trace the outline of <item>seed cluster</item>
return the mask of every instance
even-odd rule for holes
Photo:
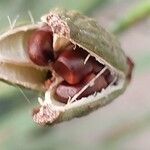
[[[76,46],[75,50],[71,45],[69,48],[67,47],[63,49],[58,53],[54,52],[53,47],[53,35],[51,30],[49,26],[45,26],[35,31],[34,31],[29,40],[28,45],[28,53],[30,58],[32,62],[40,66],[51,66],[58,75],[62,77],[64,81],[60,83],[57,87],[55,91],[55,95],[54,95],[57,100],[63,103],[67,103],[69,99],[73,97],[85,86],[93,79],[96,77],[96,76],[105,66],[100,63],[96,61],[94,57],[90,56],[88,52],[87,52],[83,49],[77,46]],[[77,98],[77,100],[95,93],[95,92],[99,92],[103,89],[107,87],[112,81],[113,77],[108,69],[106,69],[106,71],[100,76],[96,79],[93,85],[86,88]]]

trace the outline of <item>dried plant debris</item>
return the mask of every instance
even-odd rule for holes
[[[94,20],[75,11],[69,11],[62,9],[54,9],[47,14],[41,17],[41,22],[36,23],[32,23],[28,25],[20,26],[15,26],[0,36],[0,79],[7,82],[35,90],[45,92],[45,98],[43,99],[39,98],[40,106],[33,111],[33,120],[39,124],[43,125],[56,123],[76,117],[83,116],[96,109],[107,104],[124,92],[128,84],[131,79],[133,67],[133,62],[125,54],[122,50],[119,43],[114,36],[107,32]]]

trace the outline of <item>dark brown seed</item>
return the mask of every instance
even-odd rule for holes
[[[88,87],[79,97],[79,98],[88,96],[92,94],[94,94],[94,92],[100,92],[101,90],[106,88],[108,84],[107,85],[107,81],[106,81],[104,76],[102,75],[98,77],[95,81],[93,86],[92,87]],[[84,81],[85,82],[87,83],[93,79],[96,75],[92,73],[93,74],[88,75]]]
[[[92,72],[93,68],[90,62],[89,61],[84,64],[85,59],[87,55],[86,56],[84,51],[83,51],[71,49],[71,50],[64,51],[58,58],[55,63],[54,62],[53,68],[59,75],[63,77],[65,81],[72,85],[79,83],[85,76],[91,72]]]
[[[107,80],[107,84],[109,84],[113,81],[114,77],[115,76],[111,75],[111,73],[107,68],[106,70],[103,74],[103,77],[104,75],[106,82]]]
[[[96,75],[92,73],[88,75],[83,81],[83,82],[80,83],[75,85],[69,85],[68,83],[64,82],[60,84],[57,88],[55,92],[55,98],[59,101],[63,103],[67,103],[67,102],[70,96],[71,98],[76,94],[90,81],[96,76]],[[92,87],[88,87],[77,99],[79,99],[83,97],[86,97],[92,94],[94,94],[94,92],[97,92],[102,90],[102,89],[107,87],[107,83],[104,77],[102,76],[100,76],[95,82],[95,83]]]
[[[112,83],[115,77],[116,76],[114,76],[110,74],[106,76],[105,77],[105,78],[108,84]]]
[[[52,43],[53,45],[53,36],[51,31],[49,27],[47,26],[42,27],[44,28],[39,29],[34,32],[33,33],[30,38],[28,44],[28,51],[30,59],[36,64],[41,66],[45,66],[49,64],[49,62],[51,62],[54,58]]]
[[[105,66],[97,61],[96,60],[94,57],[90,57],[90,59],[89,60],[93,67],[93,72],[96,74],[100,72],[104,67]]]
[[[74,86],[67,84],[69,83],[64,82],[60,84],[57,88],[55,92],[55,98],[59,101],[63,103],[67,103],[67,102],[69,98],[69,97],[73,97],[74,95],[80,91],[83,86],[83,84],[74,85]]]

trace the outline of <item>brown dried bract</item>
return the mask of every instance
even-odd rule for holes
[[[60,111],[58,111],[50,106],[51,105],[46,104],[48,105],[43,105],[42,107],[38,108],[33,111],[33,120],[39,124],[42,125],[48,124],[56,121],[60,114]]]

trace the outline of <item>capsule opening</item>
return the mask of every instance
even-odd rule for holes
[[[45,89],[48,90],[53,89],[53,96],[55,100],[61,103],[65,104],[72,103],[81,99],[100,92],[108,87],[108,86],[117,84],[118,77],[111,69],[102,63],[98,61],[85,50],[77,45],[74,45],[72,42],[59,38],[59,40],[54,40],[54,36],[52,32],[50,26],[45,25],[35,31],[34,31],[29,40],[28,45],[28,53],[31,61],[37,65],[42,66],[49,68],[47,74],[45,81]]]

